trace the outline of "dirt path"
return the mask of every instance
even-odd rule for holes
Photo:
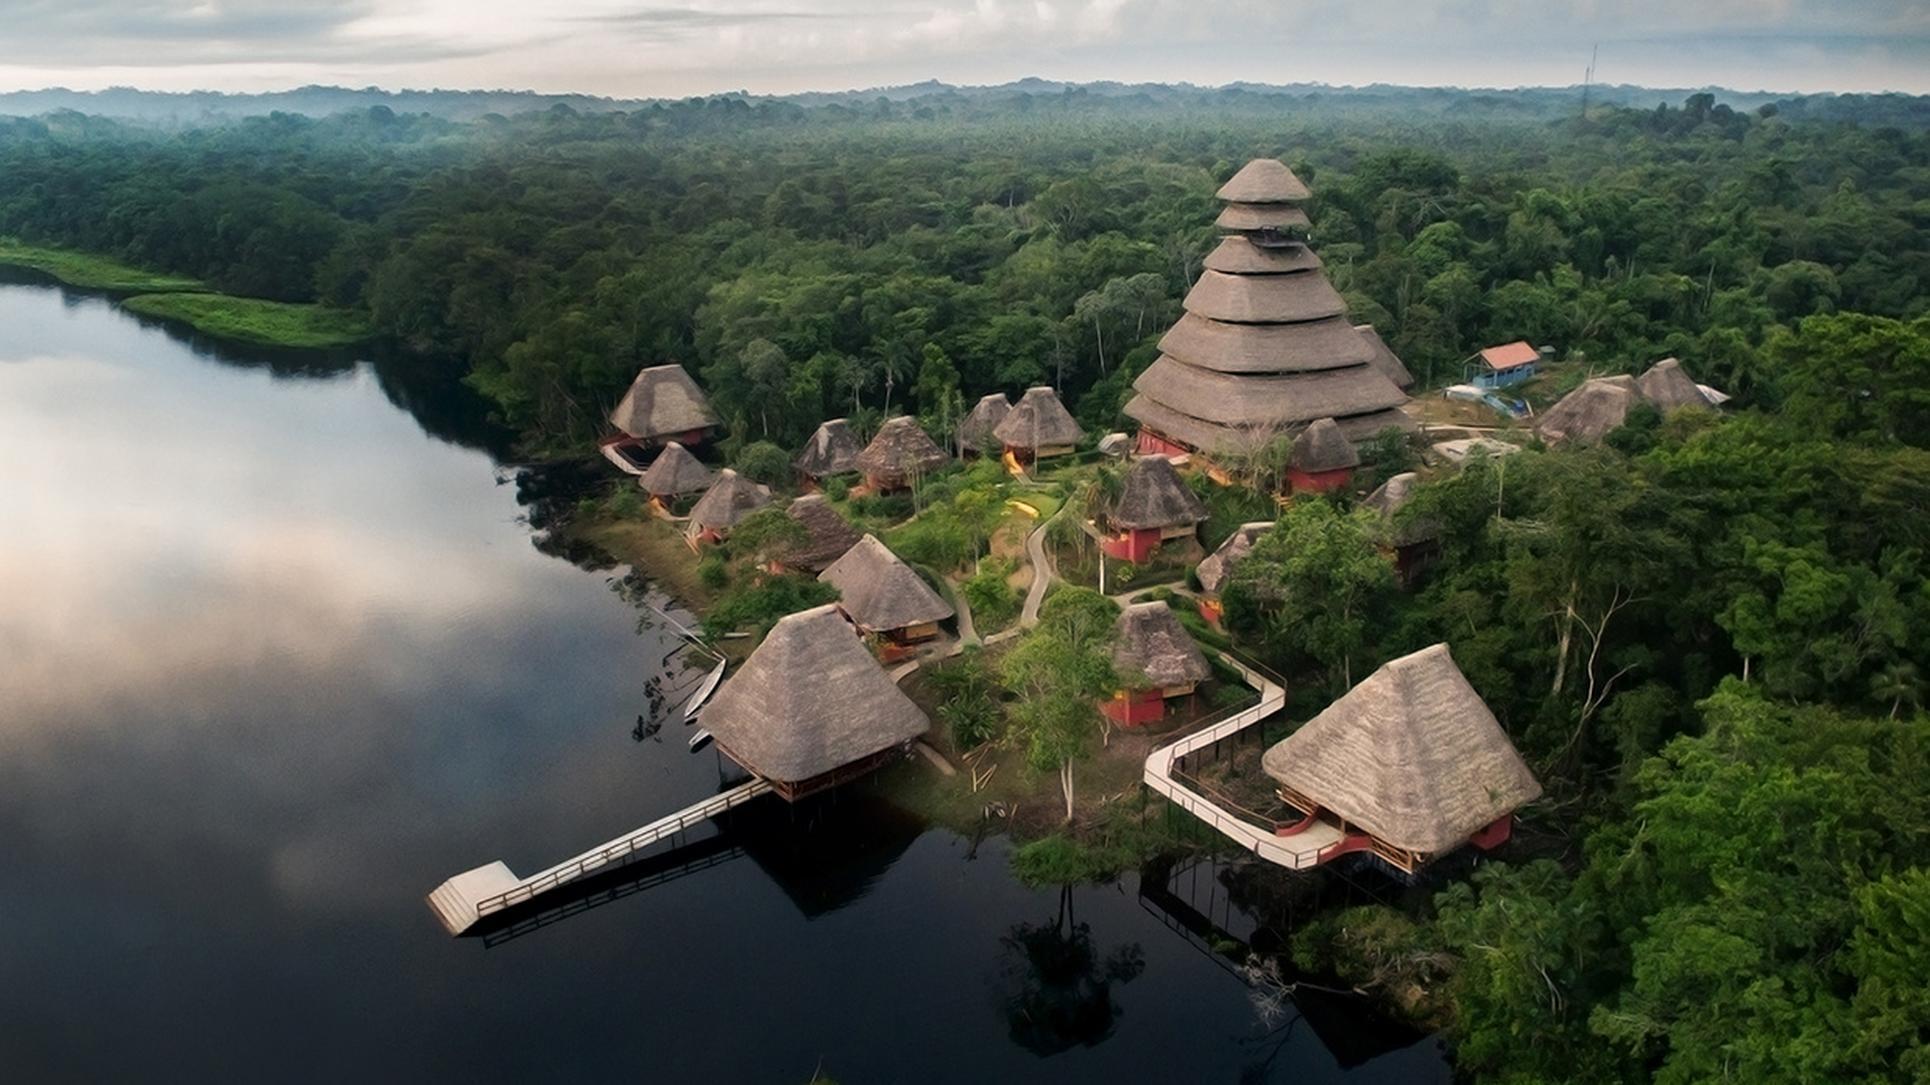
[[[1033,578],[1024,603],[1019,621],[1019,628],[1030,628],[1038,623],[1039,610],[1050,584],[1056,577],[1045,551],[1045,534],[1049,524],[1066,513],[1069,503],[1047,520],[1042,522],[1026,539],[1026,552],[1033,570]]]

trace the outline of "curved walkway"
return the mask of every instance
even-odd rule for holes
[[[1046,531],[1049,525],[1065,513],[1072,506],[1070,501],[1042,523],[1026,538],[1026,552],[1034,574],[1018,622],[1020,628],[1029,628],[1038,624],[1040,607],[1052,580],[1056,579],[1056,573],[1052,568],[1046,553],[1044,544]]]

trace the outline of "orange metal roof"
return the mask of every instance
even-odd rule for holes
[[[1516,341],[1511,343],[1483,349],[1479,354],[1484,363],[1494,370],[1504,370],[1537,361],[1539,357],[1537,350],[1525,341]]]

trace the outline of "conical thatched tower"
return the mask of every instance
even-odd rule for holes
[[[801,475],[813,481],[858,470],[857,458],[863,448],[845,418],[837,418],[822,423],[794,460],[794,468]]]
[[[880,492],[905,488],[915,479],[947,462],[948,458],[911,416],[897,416],[886,421],[872,440],[857,456],[856,463],[872,487]]]
[[[1047,385],[1029,388],[993,431],[1005,449],[1022,461],[1070,453],[1083,435],[1083,431],[1061,402],[1055,390]]]
[[[1300,205],[1310,193],[1283,163],[1261,158],[1241,169],[1218,193],[1228,206],[1216,223],[1229,234],[1206,259],[1204,271],[1184,301],[1185,313],[1160,342],[1163,353],[1134,383],[1137,394],[1124,410],[1141,424],[1141,451],[1230,455],[1250,453],[1321,418],[1334,418],[1347,440],[1360,443],[1389,426],[1413,431],[1416,424],[1398,409],[1407,399],[1398,384],[1405,369],[1376,338],[1371,342],[1346,317],[1346,305],[1330,285],[1302,234],[1308,220]]]
[[[1407,872],[1470,841],[1487,848],[1506,840],[1513,810],[1541,795],[1541,789],[1493,715],[1457,667],[1445,644],[1438,644],[1386,664],[1264,755],[1263,769],[1279,783],[1282,797],[1305,811],[1337,819],[1352,832],[1364,834],[1373,853]]]
[[[822,572],[817,579],[838,589],[841,597],[840,608],[863,632],[880,635],[900,644],[929,639],[939,633],[938,622],[954,616],[954,608],[938,595],[921,577],[874,536],[867,534]]]
[[[719,541],[727,535],[729,530],[752,512],[768,504],[771,499],[769,488],[740,477],[734,470],[727,468],[721,471],[713,484],[691,509],[686,527],[686,536],[693,541]]]
[[[666,443],[662,450],[638,479],[641,488],[661,501],[706,490],[714,482],[714,473],[680,443],[673,441]]]
[[[1011,405],[1004,393],[992,393],[981,398],[961,423],[956,434],[962,455],[990,456],[999,454],[1004,447],[996,435],[996,429],[1011,411]]]
[[[1157,545],[1166,540],[1192,538],[1208,514],[1204,504],[1179,475],[1168,458],[1154,455],[1141,457],[1132,464],[1119,495],[1104,516],[1108,534],[1100,545],[1107,555],[1131,562],[1143,561]]]
[[[774,784],[777,792],[789,801],[855,777],[898,755],[911,741],[929,729],[929,719],[893,682],[833,605],[827,605],[782,617],[738,672],[723,685],[703,714],[703,724],[730,759]]]
[[[1329,492],[1346,486],[1351,479],[1351,471],[1361,463],[1356,448],[1345,436],[1337,423],[1332,418],[1322,418],[1313,422],[1293,440],[1286,477],[1294,492]]]

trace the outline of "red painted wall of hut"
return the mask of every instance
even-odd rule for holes
[[[1165,715],[1165,701],[1159,689],[1148,689],[1137,691],[1124,691],[1101,703],[1101,711],[1118,726],[1130,728],[1145,726],[1163,719]]]
[[[1224,603],[1217,597],[1200,599],[1198,606],[1199,613],[1214,628],[1220,628],[1224,613]]]
[[[1504,815],[1477,832],[1470,839],[1469,843],[1482,850],[1491,850],[1504,844],[1510,839],[1513,821],[1513,814]]]
[[[1290,467],[1285,474],[1291,492],[1299,493],[1303,492],[1322,493],[1332,492],[1346,487],[1351,479],[1351,467],[1325,472],[1309,473]]]
[[[1170,440],[1148,429],[1142,428],[1137,431],[1135,446],[1135,453],[1139,455],[1162,455],[1176,457],[1189,455],[1191,450],[1185,446]]]
[[[1137,563],[1144,561],[1159,544],[1161,533],[1158,528],[1144,528],[1117,533],[1100,541],[1100,547],[1103,553],[1115,559]]]

